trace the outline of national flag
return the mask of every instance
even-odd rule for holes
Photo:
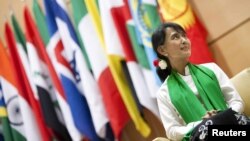
[[[0,58],[1,62],[0,75],[0,100],[1,102],[0,115],[2,118],[3,129],[4,135],[5,140],[7,141],[11,140],[12,141],[26,141],[23,119],[22,112],[21,114],[20,104],[18,100],[19,98],[17,89],[15,87],[15,82],[13,72],[13,68],[11,64],[9,56],[7,52],[7,48],[4,48],[4,47],[1,41],[0,42]]]
[[[214,61],[210,52],[208,46],[206,42],[206,34],[207,34],[205,29],[198,19],[195,15],[193,11],[191,6],[187,0],[158,0],[160,11],[161,16],[162,14],[163,21],[175,22],[181,25],[186,31],[187,35],[189,38],[192,44],[192,48],[191,49],[192,53],[190,57],[190,62],[198,64],[203,63],[211,62]]]
[[[121,62],[123,61],[125,56],[121,45],[115,24],[112,18],[112,10],[116,7],[120,7],[123,3],[122,1],[118,1],[112,0],[114,1],[99,1],[101,20],[103,27],[102,26],[103,32],[106,52],[108,57],[108,61],[111,69],[112,74],[120,92],[123,100],[130,115],[134,123],[137,130],[145,137],[147,137],[150,133],[151,132],[149,127],[141,116],[135,101],[133,98],[131,91],[128,86],[128,84],[123,71],[122,68]]]
[[[86,78],[82,78],[86,72],[87,79],[89,79],[88,73],[90,73],[86,66],[85,61],[79,46],[73,27],[65,10],[65,6],[62,1],[46,0],[45,1],[46,12],[47,16],[50,30],[52,36],[58,30],[57,34],[62,40],[60,46],[56,46],[55,51],[55,58],[58,63],[56,64],[58,69],[58,73],[60,77],[66,93],[66,97],[71,109],[74,120],[75,125],[80,132],[85,135],[91,140],[99,140],[94,128],[93,122],[91,118],[90,110],[86,100],[86,98],[89,96],[85,93],[90,89],[86,87]]]
[[[27,82],[27,77],[25,77],[25,74],[23,66],[22,66],[20,58],[18,54],[14,38],[12,31],[8,23],[5,23],[5,35],[7,42],[7,43],[11,58],[10,63],[13,67],[13,69],[9,68],[5,76],[6,82],[7,83],[2,82],[3,88],[5,88],[3,84],[6,84],[6,91],[11,93],[9,94],[10,98],[12,99],[16,98],[13,101],[14,107],[16,104],[14,103],[19,102],[20,106],[20,109],[18,110],[15,109],[14,111],[19,111],[23,113],[13,112],[15,118],[12,119],[18,119],[16,123],[23,123],[25,132],[25,136],[28,141],[32,141],[36,140],[38,141],[42,140],[41,133],[37,124],[37,122],[34,116],[33,109],[31,106],[30,95],[29,96],[31,90],[30,89],[28,94],[26,86]],[[23,118],[21,118],[21,114],[22,115]],[[12,72],[10,71],[13,70]]]
[[[30,116],[34,113],[35,117],[36,117],[36,121],[39,127],[39,130],[41,134],[41,138],[39,135],[40,134],[35,132],[36,128],[31,130],[33,134],[31,136],[35,138],[35,139],[32,140],[42,140],[46,141],[51,139],[51,136],[46,127],[44,123],[44,121],[41,114],[41,110],[39,106],[37,96],[34,95],[30,85],[29,82],[28,77],[27,77],[23,66],[21,62],[20,58],[18,54],[13,35],[12,31],[7,23],[5,25],[5,34],[10,52],[12,60],[13,65],[14,63],[15,69],[15,75],[17,79],[18,83],[18,87],[21,97],[24,98],[25,102],[27,102],[26,108],[31,110],[32,108],[32,113],[31,111],[26,113],[24,108],[24,110],[22,110],[22,112],[25,116],[26,114]],[[27,119],[31,121],[33,120],[32,117],[26,118],[24,116],[24,119]],[[18,73],[17,71],[18,69]]]
[[[152,83],[152,80],[155,80],[155,72],[154,67],[152,71],[151,69],[152,65],[150,61],[154,59],[147,58],[147,54],[151,54],[149,52],[153,51],[152,50],[147,48],[143,45],[140,32],[139,33],[137,26],[140,25],[135,23],[136,19],[134,19],[138,16],[134,15],[132,19],[127,22],[127,28],[131,42],[132,42],[133,50],[136,56],[137,60],[142,68],[144,78],[150,94],[152,98],[154,98],[156,97],[156,93],[159,88],[159,85],[156,83]],[[155,16],[154,11],[152,13],[154,17]],[[146,50],[148,50],[148,53],[146,53]],[[136,13],[132,13],[132,15],[134,14]],[[141,7],[143,7],[142,5]],[[136,6],[136,3],[135,4]],[[156,16],[157,18],[157,15]]]
[[[25,20],[25,24],[27,41],[27,51],[30,63],[31,72],[33,77],[34,82],[36,86],[37,91],[39,98],[40,104],[45,121],[46,125],[53,131],[54,135],[55,138],[61,140],[69,140],[71,139],[67,130],[64,126],[59,119],[54,106],[52,99],[55,99],[55,95],[54,91],[53,86],[51,83],[51,78],[48,72],[48,68],[44,58],[41,54],[41,53],[37,51],[36,47],[36,44],[40,43],[43,41],[38,42],[37,40],[42,40],[39,38],[35,38],[34,31],[37,28],[33,28],[35,24],[33,23],[32,19],[29,15],[28,11],[26,11],[24,16]]]
[[[71,114],[71,112],[68,104],[66,100],[65,101],[65,96],[61,83],[53,66],[52,63],[55,60],[50,60],[45,47],[37,30],[31,17],[28,11],[26,9],[25,11],[27,18],[27,23],[29,23],[31,27],[30,30],[32,30],[33,36],[34,37],[33,40],[36,40],[36,46],[35,46],[37,50],[41,55],[44,59],[46,63],[49,70],[50,75],[52,79],[53,84],[55,87],[56,97],[58,101],[61,108],[62,112],[65,122],[67,128],[72,140],[80,141],[82,138],[81,134],[78,131],[75,127],[73,121]],[[54,47],[57,43],[57,37],[50,39],[50,41],[48,44],[48,49],[50,49],[50,47]],[[54,56],[52,55],[52,57],[56,57]]]
[[[121,6],[113,8],[111,14],[117,30],[123,51],[124,51],[127,64],[136,92],[140,102],[142,105],[150,110],[157,116],[159,116],[158,108],[157,105],[156,100],[153,96],[152,98],[150,92],[146,84],[146,80],[138,63],[137,62],[132,46],[127,29],[128,28],[126,28],[131,20],[131,17],[127,1],[122,0],[120,1],[124,3]],[[151,83],[151,87],[153,87],[155,83],[152,84],[152,81]]]
[[[157,59],[156,53],[154,52],[151,41],[151,36],[154,30],[159,26],[161,21],[160,20],[159,15],[157,11],[156,2],[155,0],[128,0],[130,9],[136,28],[136,33],[138,41],[141,45],[143,45],[145,51],[147,55],[147,59],[149,63],[151,69],[155,77],[155,82],[159,87],[161,84],[161,82],[156,72],[156,68],[153,64],[153,61]]]
[[[133,20],[129,20],[126,25],[130,40],[132,44],[133,50],[135,54],[137,60],[142,70],[144,80],[143,78],[143,80],[147,88],[148,92],[150,95],[150,97],[154,99],[153,101],[155,100],[157,91],[159,88],[160,87],[156,84],[158,83],[152,83],[152,80],[155,80],[155,77],[151,69],[150,68],[149,62],[147,60],[147,56],[145,51],[143,45],[138,42],[138,37],[136,34],[136,28]],[[158,108],[156,110],[154,104],[152,102],[152,105],[150,103],[146,102],[147,103],[152,106],[149,107],[148,107],[154,114],[159,115]]]
[[[83,2],[80,2],[76,4],[76,2],[72,2],[73,9],[82,8],[83,19],[79,22],[78,27],[82,39],[87,53],[90,59],[90,61],[95,78],[98,82],[101,92],[105,106],[110,122],[112,128],[116,138],[120,139],[121,132],[129,120],[129,116],[125,106],[121,98],[120,94],[110,70],[105,54],[104,45],[100,38],[98,38],[98,32],[95,28],[95,21],[93,21],[94,18],[99,16],[97,12],[93,12],[97,10],[96,3],[93,1],[87,1]],[[100,37],[103,35],[99,36]]]

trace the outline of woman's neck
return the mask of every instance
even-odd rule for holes
[[[185,75],[185,68],[188,63],[189,62],[183,61],[181,62],[176,63],[178,62],[176,62],[172,64],[171,63],[172,68],[178,72],[179,74],[184,75]]]

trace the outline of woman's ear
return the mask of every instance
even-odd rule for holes
[[[158,47],[157,50],[158,53],[164,56],[167,54],[166,48],[162,45]]]

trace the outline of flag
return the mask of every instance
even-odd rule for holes
[[[186,0],[158,0],[161,16],[162,14],[163,21],[175,22],[181,25],[185,29],[186,33],[192,44],[191,52],[192,52],[191,56],[190,57],[190,62],[198,64],[203,63],[212,62],[213,60],[207,44],[206,41],[206,31],[205,29],[193,12],[192,8],[188,1]]]
[[[69,140],[71,139],[67,130],[64,126],[59,119],[54,106],[52,99],[55,99],[55,96],[53,86],[51,83],[50,76],[48,72],[47,63],[46,65],[45,60],[41,53],[37,51],[36,46],[35,48],[36,43],[40,43],[43,41],[36,41],[38,40],[42,40],[39,38],[35,38],[34,31],[37,28],[33,28],[35,24],[33,23],[32,19],[29,15],[29,11],[25,12],[25,22],[27,42],[27,51],[30,62],[30,66],[32,75],[33,77],[34,83],[36,86],[37,91],[39,98],[40,104],[45,121],[46,125],[53,131],[55,138],[59,139],[60,140]]]
[[[158,83],[152,83],[152,80],[155,80],[154,74],[150,68],[149,62],[147,60],[147,56],[145,51],[143,45],[138,42],[138,36],[136,36],[136,28],[133,20],[129,20],[126,25],[126,26],[132,46],[134,52],[137,60],[142,70],[143,78],[144,78],[143,80],[147,88],[146,90],[147,90],[151,98],[155,99],[156,97],[157,90],[159,89],[159,85],[156,84]],[[153,111],[155,115],[159,115],[158,109],[158,107],[156,111],[154,104],[151,106],[149,106],[148,109],[151,109],[152,113]],[[147,103],[150,105],[151,105],[150,102],[145,102]],[[144,105],[146,104],[141,104]]]
[[[29,94],[26,89],[27,79],[25,75],[24,69],[21,63],[21,61],[16,48],[15,42],[12,31],[8,23],[5,23],[5,35],[7,42],[8,48],[10,52],[11,58],[11,63],[9,63],[13,65],[12,73],[8,70],[9,74],[10,73],[14,75],[6,75],[6,81],[8,83],[1,83],[3,84],[7,84],[8,91],[12,93],[17,95],[18,93],[18,99],[17,100],[20,104],[20,110],[22,113],[23,118],[21,118],[21,114],[15,113],[13,113],[15,117],[19,117],[16,119],[23,119],[22,121],[24,125],[25,134],[28,141],[32,141],[36,140],[38,141],[42,140],[41,132],[39,129],[36,119],[35,119],[31,102],[29,99],[30,95],[29,95],[31,90],[29,90]],[[12,95],[10,96],[17,97],[17,96],[16,96]]]
[[[154,30],[159,26],[161,21],[160,20],[159,15],[157,11],[156,5],[156,1],[154,0],[129,0],[129,7],[135,24],[136,30],[136,36],[137,34],[138,43],[140,43],[144,49],[147,55],[147,59],[149,63],[151,69],[154,75],[155,79],[155,83],[159,86],[161,85],[161,82],[156,72],[156,68],[153,64],[153,61],[157,59],[156,53],[154,52],[151,41],[151,36]],[[155,95],[152,96],[155,97]]]
[[[131,91],[128,87],[128,84],[121,66],[121,61],[123,61],[125,56],[124,57],[124,52],[122,51],[122,47],[119,39],[118,36],[117,30],[111,14],[113,9],[122,5],[124,3],[121,1],[97,1],[99,2],[101,19],[104,38],[106,52],[108,57],[108,62],[110,66],[112,74],[120,92],[129,114],[134,123],[137,130],[145,137],[147,137],[150,133],[151,132],[149,127],[141,116],[135,101],[132,96]]]
[[[48,18],[49,26],[51,29],[51,36],[58,30],[57,35],[62,39],[60,46],[56,46],[55,51],[55,55],[57,63],[58,73],[60,75],[61,81],[64,87],[64,90],[66,94],[67,101],[70,106],[74,120],[75,125],[80,132],[84,135],[86,135],[89,139],[94,140],[100,140],[96,133],[94,127],[90,112],[93,107],[89,107],[86,98],[89,96],[85,93],[88,89],[85,84],[89,83],[85,80],[90,78],[88,75],[89,71],[86,66],[85,61],[79,46],[73,27],[65,10],[65,6],[62,1],[45,0],[46,13]],[[86,72],[86,78],[83,77]],[[93,84],[91,80],[90,81],[91,84]],[[100,106],[99,104],[95,106]]]
[[[82,20],[78,23],[78,28],[87,53],[90,59],[90,63],[91,63],[94,76],[99,85],[105,106],[110,122],[112,128],[116,138],[120,139],[121,132],[129,120],[129,116],[125,106],[121,98],[119,91],[109,68],[106,56],[105,51],[102,47],[103,47],[103,43],[99,37],[98,39],[98,31],[94,29],[96,27],[91,15],[94,13],[93,11],[97,10],[95,1],[85,1],[77,4],[74,2],[72,3],[73,9],[77,9],[76,6],[77,6],[83,10],[83,16]],[[98,17],[98,12],[96,16],[95,14],[94,17]],[[93,36],[88,36],[91,34]]]
[[[128,28],[126,28],[131,20],[131,17],[128,5],[126,1],[120,1],[124,3],[118,7],[113,8],[111,14],[112,14],[112,18],[115,24],[115,26],[117,30],[121,44],[121,46],[124,52],[127,63],[127,64],[132,80],[134,86],[138,97],[141,104],[145,107],[152,111],[156,116],[160,116],[159,115],[157,104],[155,98],[151,96],[150,92],[146,84],[145,78],[139,65],[137,62],[132,46],[127,29]],[[153,87],[155,83],[151,84]]]
[[[3,129],[4,133],[4,137],[6,141],[10,140],[15,141],[26,141],[23,119],[23,117],[21,114],[20,104],[18,100],[19,99],[18,92],[14,85],[15,85],[15,82],[13,74],[13,68],[11,64],[9,56],[1,41],[0,42],[0,58],[1,62],[0,75],[0,102],[1,104],[0,115],[2,118]]]

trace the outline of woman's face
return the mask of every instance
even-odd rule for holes
[[[158,51],[160,50],[161,54],[169,58],[170,62],[174,61],[183,60],[188,61],[189,58],[191,54],[191,46],[190,41],[186,36],[184,33],[179,33],[172,28],[167,28],[166,30],[166,34],[165,41],[163,46],[162,46],[158,48],[162,48],[158,50]]]

